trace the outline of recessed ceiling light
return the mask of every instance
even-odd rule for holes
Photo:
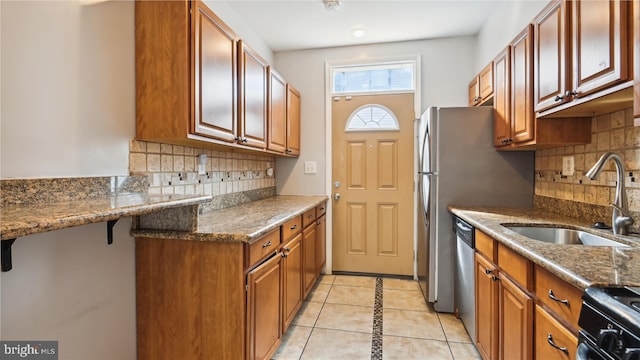
[[[354,28],[351,32],[352,36],[353,36],[356,38],[361,38],[365,36],[367,32],[367,31],[365,28],[361,27],[356,27],[358,28]]]
[[[340,0],[323,0],[323,2],[325,5],[325,9],[331,11],[338,11],[340,8],[341,3]]]

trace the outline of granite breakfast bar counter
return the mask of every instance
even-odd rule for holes
[[[610,230],[593,229],[585,221],[538,209],[463,207],[450,206],[449,210],[481,231],[563,280],[583,290],[590,286],[640,286],[640,238],[637,234],[626,236],[614,236]],[[501,225],[540,225],[548,227],[566,227],[591,233],[629,245],[629,247],[596,246],[553,244],[530,239],[506,228]]]

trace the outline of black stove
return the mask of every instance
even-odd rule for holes
[[[594,360],[602,359],[615,360],[640,360],[640,287],[593,287],[587,289],[583,297],[583,304],[579,319],[579,325],[581,329],[579,333],[579,344],[576,358]]]

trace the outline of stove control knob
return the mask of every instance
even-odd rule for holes
[[[604,349],[607,351],[613,351],[617,347],[618,343],[618,331],[614,329],[601,329],[599,334],[597,337],[597,344],[600,349]]]
[[[640,360],[640,348],[627,348],[624,353],[621,359],[622,360]]]

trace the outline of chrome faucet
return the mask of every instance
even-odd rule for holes
[[[624,177],[625,172],[623,162],[621,158],[618,154],[611,152],[607,152],[600,157],[600,158],[593,166],[593,167],[586,172],[586,176],[593,180],[597,178],[602,171],[605,164],[609,159],[613,160],[616,166],[617,179],[616,182],[616,191],[614,203],[610,205],[613,207],[612,224],[613,234],[626,235],[629,233],[629,227],[633,224],[634,220],[629,213],[626,200]]]

